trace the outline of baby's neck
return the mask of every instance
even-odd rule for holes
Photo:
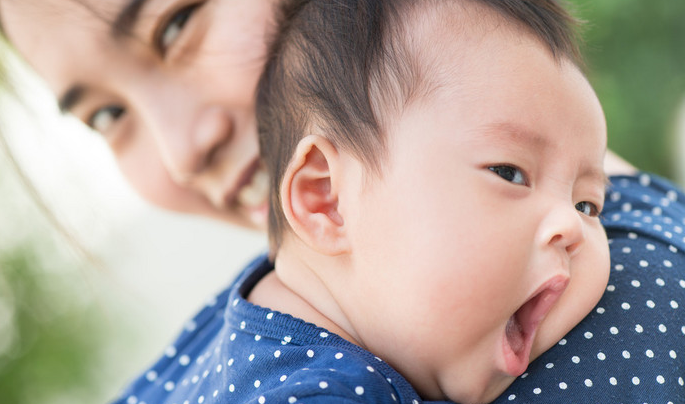
[[[286,250],[282,250],[275,259],[275,270],[269,273],[257,283],[246,299],[254,304],[294,316],[314,324],[340,336],[350,342],[363,347],[352,326],[338,304],[334,294],[323,279],[321,279],[305,260],[301,260],[301,254],[291,254]]]

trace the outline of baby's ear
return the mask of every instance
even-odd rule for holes
[[[304,138],[299,142],[294,157],[285,172],[280,190],[284,214],[295,235],[311,248],[324,255],[340,255],[349,250],[345,233],[344,219],[340,213],[338,205],[338,178],[342,169],[340,155],[335,146],[326,138],[316,135],[311,135]]]

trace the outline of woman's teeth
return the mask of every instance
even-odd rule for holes
[[[240,204],[249,208],[259,207],[266,203],[269,189],[269,177],[266,171],[260,167],[252,177],[250,183],[246,184],[240,191],[237,196],[237,200]]]

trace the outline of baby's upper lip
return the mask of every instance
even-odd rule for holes
[[[540,324],[564,292],[569,282],[569,277],[565,275],[556,275],[548,280],[535,291],[530,296],[509,319],[506,326],[504,338],[504,351],[506,372],[513,376],[517,376],[524,372],[528,364],[533,341]]]

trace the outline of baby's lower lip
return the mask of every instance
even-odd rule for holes
[[[515,377],[521,375],[527,367],[530,353],[530,347],[532,338],[524,329],[522,324],[513,315],[508,321],[505,328],[505,335],[503,341],[503,347],[505,363],[505,372],[511,376]]]
[[[521,306],[509,319],[506,325],[503,340],[503,347],[506,371],[510,376],[518,376],[524,372],[528,365],[534,338],[540,324],[563,293],[569,281],[567,277],[558,276],[550,280],[542,286],[539,292]]]

